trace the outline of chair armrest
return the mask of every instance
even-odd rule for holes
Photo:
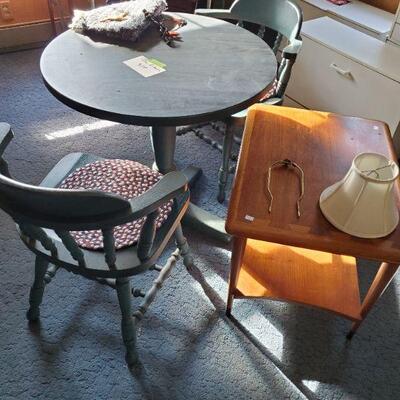
[[[300,39],[293,39],[290,44],[284,48],[282,52],[282,56],[287,59],[295,59],[297,55],[300,51],[302,44],[302,40]]]
[[[228,10],[226,9],[196,9],[195,12],[196,15],[200,15],[219,19],[231,19],[235,20],[239,18],[235,16]]]
[[[186,177],[183,173],[176,171],[167,174],[154,186],[143,194],[130,200],[131,210],[130,218],[133,220],[149,214],[157,209],[168,201],[188,191],[188,182]]]
[[[10,142],[14,136],[10,126],[9,124],[2,122],[0,122],[0,157],[2,157],[3,153]]]

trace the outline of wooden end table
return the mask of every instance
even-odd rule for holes
[[[249,112],[226,223],[226,230],[234,236],[227,309],[226,313],[230,315],[234,298],[260,297],[299,303],[321,308],[353,320],[353,325],[347,337],[351,338],[394,276],[400,263],[400,226],[388,237],[380,239],[364,239],[353,237],[334,228],[324,217],[319,208],[319,197],[323,189],[341,179],[350,167],[352,160],[358,153],[372,151],[380,153],[392,159],[396,158],[388,126],[381,122],[320,112],[281,107],[255,105]],[[285,167],[274,169],[270,179],[274,198],[272,213],[268,212],[269,198],[266,194],[266,179],[269,166],[274,162],[282,159],[289,159],[299,164],[305,172],[305,196],[301,203],[302,215],[297,217],[296,201],[299,195],[299,177]],[[381,261],[381,265],[361,305],[360,299],[355,257]],[[399,186],[397,181],[396,195],[399,200]]]

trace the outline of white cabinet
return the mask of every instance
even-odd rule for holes
[[[400,45],[400,25],[399,23],[395,23],[393,29],[391,36],[391,41],[395,43]]]
[[[393,25],[393,26],[389,40],[393,43],[399,45],[400,45],[400,4],[397,12],[395,21]]]
[[[325,17],[303,23],[303,47],[293,68],[292,76],[285,94],[289,99],[307,108],[380,120],[387,123],[393,135],[399,127],[400,115],[400,47],[394,46],[375,39],[329,18]],[[396,134],[395,142],[399,139]]]
[[[326,0],[295,0],[302,9],[305,21],[325,16],[327,16],[356,29],[362,32],[370,35],[383,41],[389,36],[395,18],[394,14],[388,12],[375,7],[358,0],[351,0],[351,2],[345,5],[338,6]]]

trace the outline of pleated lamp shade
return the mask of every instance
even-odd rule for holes
[[[380,154],[374,153],[361,153],[355,157],[349,170],[343,179],[323,191],[320,197],[320,208],[327,220],[338,229],[356,237],[367,238],[377,238],[387,236],[395,229],[399,221],[399,214],[394,193],[394,184],[399,174],[399,169],[395,162]]]

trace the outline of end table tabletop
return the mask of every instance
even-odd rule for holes
[[[255,105],[249,112],[226,223],[226,230],[234,236],[227,314],[231,312],[233,297],[266,297],[312,305],[332,311],[355,321],[348,337],[350,338],[392,279],[400,263],[400,227],[384,239],[362,239],[351,236],[336,229],[324,217],[319,208],[319,196],[324,189],[341,179],[350,167],[354,157],[361,152],[378,152],[392,159],[396,158],[389,129],[385,123],[358,118],[335,115],[330,113],[271,106]],[[271,187],[274,197],[272,213],[267,212],[270,200],[266,190],[266,180],[269,166],[276,160],[289,159],[301,166],[305,174],[305,194],[301,204],[301,217],[297,216],[296,202],[300,192],[298,175],[284,167],[274,169],[271,178]],[[357,272],[354,256],[383,262],[362,304],[360,305]],[[396,195],[399,203],[399,186],[396,182]]]

